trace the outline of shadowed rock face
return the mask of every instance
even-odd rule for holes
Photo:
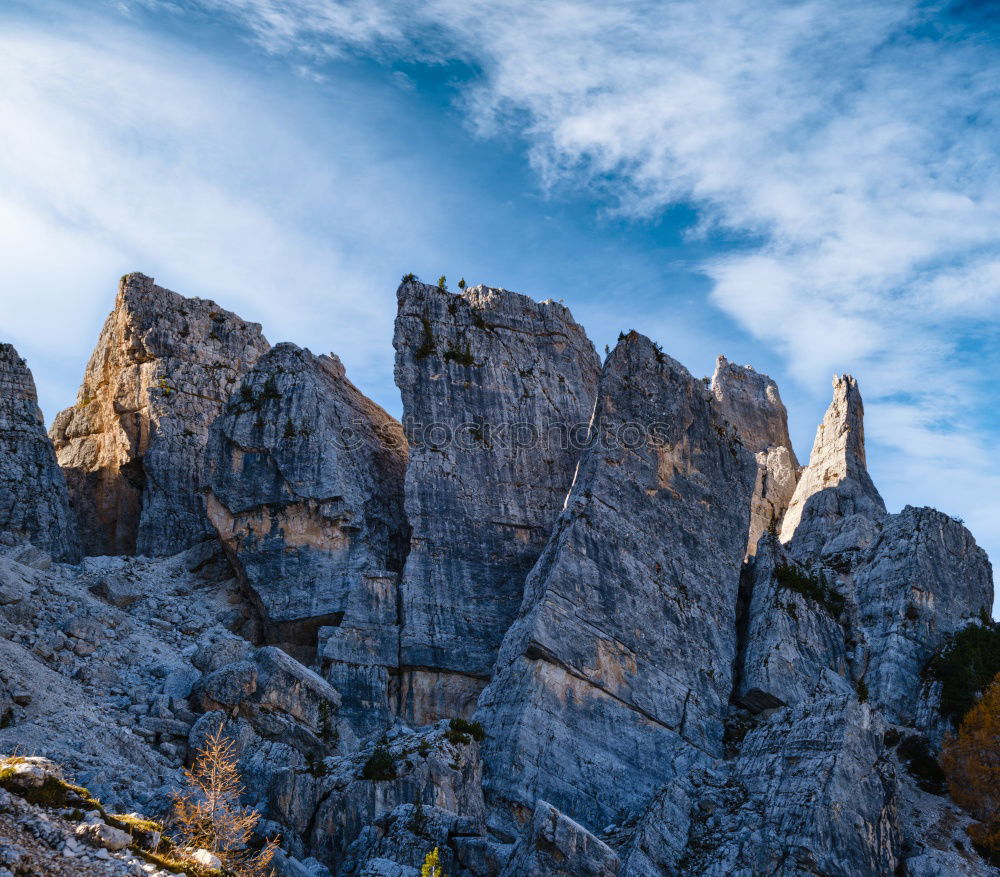
[[[210,533],[201,492],[204,481],[204,451],[209,427],[237,386],[241,377],[269,347],[258,324],[245,322],[207,299],[187,298],[155,285],[152,278],[131,273],[121,279],[116,302],[88,364],[76,404],[58,415],[49,431],[66,478],[85,553],[167,555],[184,549]]]
[[[520,604],[524,578],[539,555],[565,499],[579,455],[567,431],[576,425],[577,446],[593,411],[599,363],[592,344],[564,306],[497,289],[474,287],[457,296],[416,281],[400,285],[395,333],[396,380],[402,394],[410,457],[406,478],[406,514],[412,529],[411,548],[402,580],[401,711],[410,721],[423,722],[442,716],[468,715],[492,670],[498,647]]]
[[[711,386],[716,405],[724,418],[732,424],[744,445],[757,456],[758,472],[752,500],[747,555],[753,556],[762,533],[778,530],[795,489],[800,469],[789,436],[786,410],[781,400],[776,383],[766,375],[757,373],[751,366],[738,366],[719,355]]]
[[[484,748],[488,792],[505,830],[528,816],[539,797],[589,828],[599,828],[644,804],[656,788],[707,756],[722,754],[722,717],[730,695],[736,647],[735,618],[737,591],[755,472],[754,460],[716,412],[707,388],[645,338],[633,332],[620,342],[605,364],[595,416],[596,443],[584,454],[566,508],[526,584],[522,610],[504,641],[494,679],[481,697],[479,714],[489,733]],[[626,423],[652,427],[640,444],[622,443]]]
[[[397,580],[402,568],[408,532],[403,511],[403,482],[408,453],[400,424],[358,390],[346,377],[341,361],[287,344],[279,344],[257,362],[212,428],[209,443],[211,471],[207,502],[209,516],[259,609],[265,638],[294,651],[315,649],[318,630],[323,626],[324,656],[339,667],[334,681],[350,708],[379,707],[383,719],[388,708],[387,669],[398,664]],[[374,693],[362,694],[363,680],[348,678],[346,665],[381,681],[380,703],[369,703]]]
[[[784,543],[794,540],[790,550],[798,556],[818,555],[839,522],[856,514],[873,521],[885,515],[885,506],[867,471],[864,438],[864,408],[856,380],[847,374],[833,379],[833,399],[818,429],[808,465],[801,475],[781,526],[780,539]]]
[[[11,344],[0,344],[0,531],[28,540],[58,560],[74,561],[79,553],[64,477],[57,464],[52,444],[45,432],[43,416],[39,408],[33,378],[25,362]]]

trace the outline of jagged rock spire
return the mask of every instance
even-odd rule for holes
[[[480,285],[455,294],[415,281],[400,285],[395,329],[396,381],[401,391],[410,455],[406,478],[406,514],[412,529],[411,548],[402,580],[401,711],[408,721],[420,723],[469,713],[491,673],[501,640],[520,606],[524,579],[543,548],[566,497],[593,409],[600,363],[593,346],[566,306]]]
[[[240,378],[269,347],[257,323],[248,323],[211,301],[185,297],[156,285],[152,278],[134,272],[121,278],[114,309],[107,319],[87,366],[76,404],[57,415],[50,432],[66,478],[86,554],[125,554],[166,555],[180,551],[210,534],[202,497],[205,444],[209,427],[237,386]]]
[[[785,544],[794,538],[793,550],[797,553],[819,552],[840,521],[853,515],[861,515],[869,519],[881,517],[886,513],[885,505],[867,471],[864,436],[864,408],[857,382],[851,375],[835,376],[833,383],[833,399],[817,431],[809,463],[801,476],[782,523],[780,538]]]
[[[715,402],[723,417],[732,424],[743,443],[757,457],[758,473],[751,505],[751,516],[746,555],[754,556],[761,534],[779,529],[794,492],[800,471],[788,431],[787,412],[781,400],[777,385],[769,376],[757,372],[750,366],[738,366],[719,355],[711,385]]]
[[[43,417],[38,405],[34,380],[25,362],[11,344],[0,344],[0,531],[22,538],[49,552],[58,560],[74,561],[78,555],[78,546],[64,478],[57,464],[52,444],[45,432]]]
[[[541,797],[593,831],[646,801],[658,785],[674,780],[677,771],[708,753],[721,754],[722,720],[730,695],[736,647],[735,616],[737,591],[756,467],[750,455],[714,409],[709,391],[647,338],[632,332],[610,354],[603,369],[590,449],[584,453],[566,508],[527,582],[522,610],[505,638],[493,680],[481,697],[479,714],[488,731],[484,749],[488,792],[501,814],[522,812]]]

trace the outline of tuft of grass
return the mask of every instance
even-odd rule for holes
[[[464,349],[455,347],[450,348],[444,353],[443,358],[447,361],[453,361],[465,367],[470,367],[476,364],[468,344],[466,344]]]

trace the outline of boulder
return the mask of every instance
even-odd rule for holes
[[[406,478],[406,513],[413,532],[401,586],[403,622],[400,649],[400,709],[406,720],[421,723],[440,717],[470,714],[495,662],[499,645],[520,604],[525,577],[541,552],[566,497],[593,408],[600,362],[593,346],[566,307],[551,301],[541,302],[504,290],[478,286],[456,294],[414,281],[400,285],[395,333],[396,380],[403,397],[404,424],[411,446]]]
[[[0,532],[25,539],[60,560],[73,562],[80,556],[75,522],[70,507],[65,478],[57,463],[54,448],[46,433],[33,378],[25,362],[11,344],[0,344]]]
[[[617,877],[620,864],[617,854],[607,845],[581,826],[542,800],[536,803],[534,814],[500,877]]]
[[[566,508],[527,582],[522,609],[503,642],[494,679],[481,697],[478,715],[489,733],[484,747],[486,786],[497,829],[515,835],[541,798],[592,830],[646,805],[654,791],[709,755],[722,753],[723,717],[729,700],[736,649],[736,602],[756,466],[753,458],[717,414],[708,389],[645,337],[632,332],[620,342],[604,364],[590,450],[584,453]]]
[[[108,317],[86,369],[76,404],[57,415],[49,433],[64,471],[85,554],[139,554],[161,556],[177,553],[210,535],[202,494],[205,472],[204,457],[209,427],[235,390],[242,376],[269,347],[258,324],[248,323],[209,300],[184,297],[154,284],[153,279],[134,272],[121,278],[114,310]]]

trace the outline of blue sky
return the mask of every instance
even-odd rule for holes
[[[47,418],[71,402],[120,273],[139,269],[181,293],[208,297],[264,325],[266,336],[340,354],[357,384],[395,414],[391,337],[395,286],[402,272],[487,283],[566,302],[600,349],[629,327],[649,334],[698,375],[710,374],[718,352],[775,376],[789,408],[796,451],[805,460],[835,372],[854,372],[866,397],[870,468],[891,509],[925,503],[964,518],[982,545],[1000,558],[1000,473],[997,469],[1000,290],[1000,97],[997,90],[1000,20],[993,4],[758,0],[604,3],[597,0],[425,0],[421,5],[388,0],[94,0],[88,3],[6,0],[0,7],[0,227],[7,245],[0,277],[5,336],[30,360]]]

